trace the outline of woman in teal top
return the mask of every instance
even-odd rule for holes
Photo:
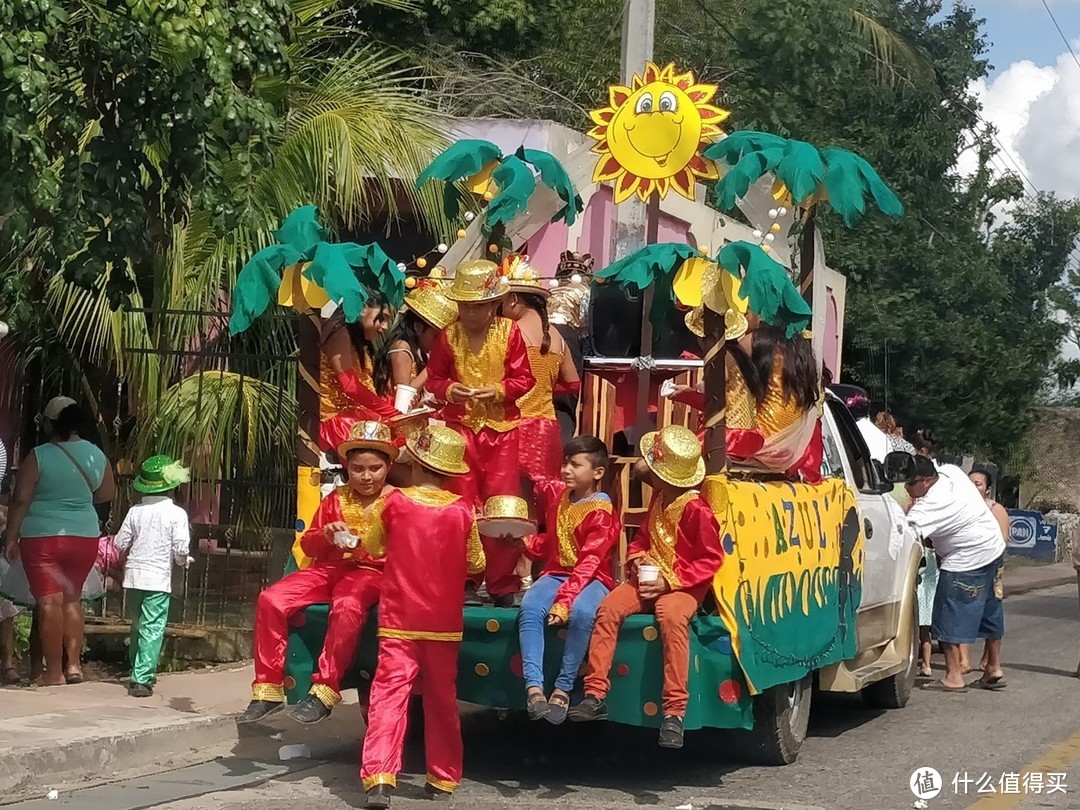
[[[112,500],[116,488],[112,470],[102,450],[78,435],[85,421],[79,406],[67,397],[56,397],[45,406],[43,426],[47,442],[35,448],[20,466],[9,511],[6,555],[10,563],[21,557],[31,592],[37,604],[35,622],[39,629],[46,671],[36,680],[41,685],[58,685],[82,681],[80,661],[84,630],[80,598],[83,585],[96,559],[100,527],[94,504]],[[64,653],[68,663],[64,671]]]

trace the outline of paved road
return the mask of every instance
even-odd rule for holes
[[[682,753],[657,749],[654,733],[624,727],[538,726],[484,711],[465,718],[467,780],[454,797],[453,806],[475,810],[533,808],[542,802],[587,810],[642,805],[672,809],[691,803],[695,810],[822,808],[832,810],[912,808],[916,798],[907,786],[913,771],[934,768],[945,778],[945,791],[927,802],[930,808],[973,808],[977,810],[1029,810],[1040,807],[1080,810],[1080,682],[1074,677],[1080,636],[1075,585],[1009,599],[1005,653],[1009,688],[998,694],[976,690],[964,695],[916,693],[906,709],[894,712],[870,712],[855,698],[818,697],[814,706],[810,736],[797,763],[784,768],[749,768],[738,764],[736,741],[718,734],[692,733]],[[267,807],[328,810],[363,807],[355,767],[356,739],[347,739],[352,719],[338,715],[356,708],[343,706],[325,726],[328,734],[346,732],[324,762],[304,762],[300,769],[258,785],[238,788],[203,771],[161,775],[107,794],[79,793],[50,804],[102,810],[153,806],[173,810],[263,810]],[[413,744],[396,806],[405,810],[432,805],[422,800],[423,754]],[[1022,776],[1017,776],[1019,794],[978,795],[984,773],[996,784],[1006,774],[1043,773],[1043,793],[1024,796]],[[169,787],[196,783],[214,792],[169,802]],[[245,760],[242,756],[224,767],[230,777],[262,767]],[[1052,773],[1063,773],[1067,793],[1047,793]],[[288,742],[288,720],[279,726]],[[959,796],[951,784],[958,774]],[[971,780],[965,796],[964,774]]]

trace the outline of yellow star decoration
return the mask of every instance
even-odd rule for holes
[[[609,87],[609,105],[589,113],[595,125],[587,134],[598,142],[591,151],[600,155],[593,174],[593,182],[613,181],[616,205],[636,194],[643,202],[656,192],[662,200],[671,189],[691,200],[695,199],[696,178],[715,180],[719,176],[715,165],[700,155],[702,148],[722,134],[720,125],[730,113],[710,104],[718,89],[716,85],[698,83],[692,72],[677,74],[674,62],[660,68],[648,61],[642,76],[634,75],[630,87],[616,85]]]

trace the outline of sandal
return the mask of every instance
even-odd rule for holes
[[[984,676],[972,682],[971,686],[982,689],[992,691],[998,691],[1007,687],[1007,683],[1003,675],[988,678]]]
[[[929,678],[933,678],[933,671],[932,667],[928,666],[924,667],[920,666],[917,673],[919,677]]]
[[[946,685],[941,679],[936,679],[922,685],[922,690],[950,693],[966,693],[970,690],[967,685],[960,687],[953,687]]]
[[[551,707],[541,691],[530,692],[527,698],[527,711],[530,720],[535,721],[547,718],[551,710]]]
[[[21,683],[21,678],[17,670],[14,666],[10,666],[4,668],[0,674],[0,679],[3,683],[8,685]]]
[[[81,670],[72,670],[65,674],[65,680],[68,685],[82,684],[84,680]]]
[[[548,722],[554,725],[560,725],[566,720],[569,707],[570,699],[568,695],[562,692],[554,692],[548,700],[549,710],[546,718]]]

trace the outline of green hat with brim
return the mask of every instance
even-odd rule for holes
[[[168,455],[156,455],[145,460],[141,466],[139,474],[132,485],[135,490],[144,494],[157,494],[170,491],[190,480],[190,474],[188,469]]]

